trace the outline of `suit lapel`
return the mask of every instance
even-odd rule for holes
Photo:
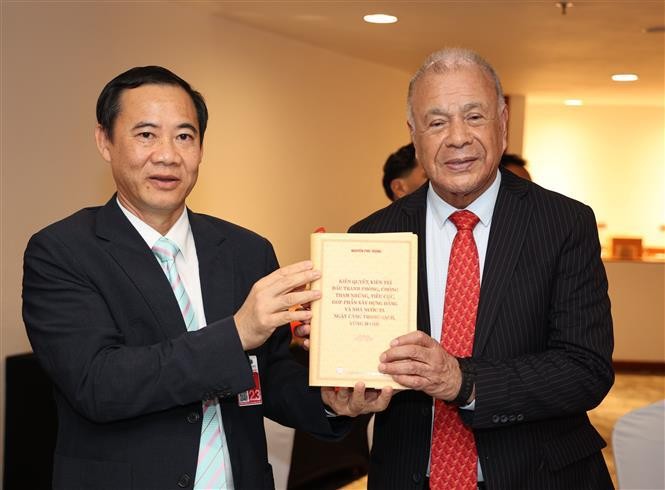
[[[171,338],[181,335],[186,329],[182,315],[179,307],[167,278],[150,249],[140,235],[127,219],[118,206],[114,195],[108,203],[99,210],[96,226],[96,233],[98,238],[106,242],[106,249],[137,289],[152,311],[165,336]]]
[[[528,191],[528,183],[517,178],[507,171],[502,173],[502,180],[494,210],[485,261],[478,310],[473,355],[481,355],[494,327],[496,317],[516,265],[529,225],[532,211],[526,198]]]
[[[400,229],[410,231],[417,234],[418,238],[418,290],[417,313],[418,329],[430,335],[431,331],[430,322],[427,277],[426,242],[426,198],[429,185],[425,184],[420,188],[404,200],[402,219],[404,220],[399,226]]]
[[[234,267],[232,260],[232,255],[228,249],[229,244],[224,235],[203,216],[189,211],[189,219],[196,246],[199,265],[199,272],[203,302],[207,323],[211,322],[230,316],[235,312],[234,291],[233,287]]]

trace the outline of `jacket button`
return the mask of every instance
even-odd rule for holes
[[[523,414],[518,414],[516,418],[517,418],[517,421],[523,421],[524,419],[524,418]]]
[[[200,416],[198,412],[190,412],[187,416],[186,418],[187,422],[191,423],[192,424],[198,422],[200,418]]]
[[[412,478],[413,482],[418,483],[421,481],[421,475],[418,473],[414,473],[412,476]]]
[[[500,418],[500,420],[502,423],[506,423],[508,421],[508,417],[506,415],[502,415]]]
[[[187,474],[183,474],[180,478],[177,483],[178,487],[183,488],[190,486],[191,481],[191,477]]]
[[[492,422],[495,423],[499,423],[500,419],[501,418],[497,415],[493,415],[492,418]]]
[[[508,418],[508,419],[510,422],[514,422],[516,420],[516,416],[514,415],[510,415]]]

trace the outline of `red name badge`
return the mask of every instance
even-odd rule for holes
[[[242,393],[238,394],[238,402],[239,406],[243,406],[262,405],[262,395],[261,391],[260,380],[257,357],[254,355],[250,355],[249,358],[251,366],[254,383],[254,387]]]

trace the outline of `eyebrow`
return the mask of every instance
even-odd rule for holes
[[[136,130],[146,128],[159,128],[159,125],[152,122],[146,121],[142,121],[133,126],[132,130]],[[187,129],[191,130],[194,134],[198,134],[198,131],[196,127],[190,123],[182,123],[178,125],[177,124],[176,128],[181,129]]]
[[[189,123],[182,123],[178,125],[177,128],[182,129],[190,129],[194,134],[198,134],[198,132],[197,128],[193,125]]]
[[[155,124],[150,122],[142,121],[132,127],[132,130],[142,129],[145,128],[156,128],[159,126]]]
[[[480,108],[487,110],[485,104],[478,102],[470,102],[461,107],[461,112],[467,112],[471,110]],[[440,108],[435,107],[427,111],[425,115],[428,116],[434,115],[435,116],[449,116],[450,113]]]

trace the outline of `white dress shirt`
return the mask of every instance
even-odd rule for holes
[[[427,197],[426,222],[426,255],[431,337],[440,342],[442,327],[445,291],[447,278],[449,258],[453,240],[457,232],[457,227],[448,219],[452,214],[460,210],[447,203],[437,195],[430,182]],[[473,234],[479,257],[480,278],[481,284],[493,212],[501,181],[501,172],[497,171],[496,178],[489,188],[465,209],[474,213],[480,220],[473,230]],[[474,400],[462,409],[472,410],[476,407]],[[480,465],[478,463],[478,481],[483,481]]]
[[[201,289],[198,258],[194,240],[188,218],[186,206],[176,222],[164,236],[179,246],[180,252],[175,258],[176,268],[194,309],[199,329],[207,326],[203,304]],[[162,235],[127,209],[116,199],[121,210],[144,240],[151,250]],[[222,450],[225,466],[228,470],[225,474],[226,482],[225,489],[234,489],[230,458],[219,403],[216,403],[216,410],[222,437]]]

